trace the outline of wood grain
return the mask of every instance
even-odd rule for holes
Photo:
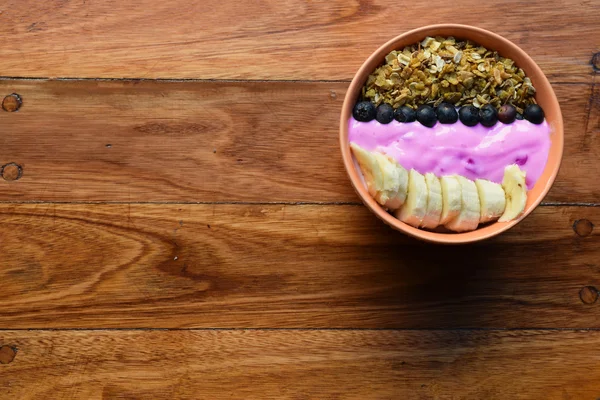
[[[200,327],[263,328],[280,327],[398,328],[543,327],[600,328],[597,316],[600,303],[584,304],[579,293],[584,286],[600,289],[600,251],[598,230],[593,228],[600,220],[600,207],[542,207],[515,228],[497,238],[476,245],[457,247],[432,247],[390,230],[361,206],[209,205],[120,204],[114,205],[1,204],[0,209],[0,267],[0,327],[23,328],[49,328],[154,327],[167,328]]]
[[[167,2],[143,0],[134,3],[113,1],[37,1],[9,0],[3,2],[0,22],[1,74],[5,76],[55,77],[211,78],[274,79],[350,79],[367,56],[387,40],[412,28],[442,22],[465,23],[493,30],[513,41],[531,55],[554,81],[587,82],[592,54],[600,49],[598,30],[599,1],[574,2],[567,7],[561,0],[488,2],[474,7],[470,0],[454,1],[451,7],[414,2],[410,4],[380,0],[332,1],[323,2],[292,0],[275,2],[225,0],[208,4],[204,1],[175,0]]]
[[[516,1],[475,3],[465,0],[445,4],[367,0],[317,2],[301,0],[263,1],[140,0],[136,2],[69,0],[5,0],[0,6],[0,144],[0,399],[364,399],[600,399],[599,234],[600,87],[595,59],[600,59],[599,1]],[[553,84],[565,117],[565,158],[557,181],[542,207],[515,228],[491,241],[460,247],[432,247],[392,231],[360,205],[345,176],[337,143],[339,113],[349,80],[370,52],[393,36],[421,25],[450,21],[486,27],[517,43],[536,60]]]
[[[31,400],[43,398],[62,399],[231,399],[484,399],[488,400],[511,399],[594,399],[600,397],[600,331],[274,331],[209,331],[1,331],[0,341],[18,348],[16,358],[9,364],[0,366],[0,382],[4,398]]]
[[[24,103],[17,113],[0,112],[0,121],[4,134],[0,135],[0,165],[13,162],[22,167],[22,178],[12,181],[0,180],[0,201],[199,202],[358,202],[344,171],[338,144],[339,113],[347,84],[341,83],[238,82],[42,81],[0,80],[0,94],[20,93]],[[594,123],[586,123],[591,116],[600,115],[600,103],[590,101],[592,85],[556,84],[555,88],[563,109],[565,124],[565,157],[557,182],[546,200],[562,202],[597,202],[600,197],[596,176],[600,175],[600,144],[595,138]]]
[[[598,138],[600,135],[600,78],[594,77],[591,93],[588,104],[586,108],[587,113],[586,124],[586,133],[583,144],[584,144],[584,149],[588,149],[598,145]],[[597,58],[599,59],[598,63],[600,64],[600,52]]]

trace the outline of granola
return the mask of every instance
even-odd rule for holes
[[[521,115],[527,105],[535,104],[535,89],[523,70],[515,65],[513,60],[501,56],[495,51],[489,50],[469,40],[458,40],[453,37],[426,37],[422,42],[406,47],[401,51],[394,50],[386,56],[385,63],[376,69],[368,78],[362,90],[362,99],[371,101],[376,105],[386,103],[395,108],[406,106],[413,108],[426,104],[436,107],[443,102],[449,102],[456,106],[471,105],[479,108],[489,104],[497,109],[506,104],[512,104]]]

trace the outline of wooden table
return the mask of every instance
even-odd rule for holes
[[[596,399],[600,397],[600,236],[593,225],[600,223],[600,1],[411,2],[369,1],[195,1],[5,0],[0,8],[0,97],[9,111],[21,105],[16,112],[0,112],[0,245],[0,399]],[[438,22],[475,24],[504,35],[527,51],[547,74],[559,98],[565,119],[565,157],[559,176],[544,204],[514,230],[483,243],[460,247],[438,247],[418,242],[387,228],[360,204],[346,177],[338,147],[338,116],[348,83],[363,60],[380,44],[407,29]]]

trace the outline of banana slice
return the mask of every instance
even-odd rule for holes
[[[520,169],[518,165],[514,164],[505,168],[502,184],[506,197],[506,208],[499,220],[501,222],[505,222],[510,221],[518,217],[524,210],[527,200],[527,191],[525,179],[526,173]]]
[[[414,227],[419,227],[423,221],[427,210],[428,194],[427,185],[424,176],[412,168],[409,173],[408,182],[408,191],[406,201],[399,210],[396,211],[395,216],[402,221]]]
[[[409,174],[407,170],[403,167],[394,159],[388,156],[387,156],[392,162],[395,166],[398,172],[399,181],[399,185],[398,190],[395,197],[399,202],[400,207],[406,200],[408,192],[408,180]]]
[[[461,176],[455,176],[461,185],[462,199],[462,203],[461,210],[458,216],[449,222],[445,224],[446,228],[456,232],[462,232],[474,230],[477,228],[480,218],[480,203],[477,188],[474,182]]]
[[[505,212],[506,200],[505,193],[501,185],[488,180],[478,179],[474,181],[477,187],[481,208],[480,219],[479,223],[484,223],[496,220]]]
[[[462,207],[462,191],[461,186],[457,178],[453,176],[444,176],[440,178],[442,194],[442,211],[440,221],[440,225],[445,225],[458,216]]]
[[[383,185],[378,189],[378,193],[374,196],[377,202],[392,211],[397,209],[404,203],[407,194],[408,180],[408,172],[394,160],[386,155],[379,153],[373,153],[376,159],[382,173],[383,181]]]
[[[375,197],[380,187],[383,187],[383,175],[379,166],[379,164],[373,153],[370,152],[358,145],[351,143],[350,146],[357,161],[361,169],[369,194],[373,197]]]
[[[369,194],[381,205],[392,211],[398,209],[405,201],[407,195],[408,183],[408,172],[392,158],[382,153],[368,151],[358,145],[351,143],[350,145],[354,155],[361,169]]]
[[[432,173],[425,173],[425,181],[427,186],[428,194],[427,206],[425,215],[421,224],[421,227],[431,229],[436,228],[439,224],[443,206],[442,197],[442,192],[440,180]]]

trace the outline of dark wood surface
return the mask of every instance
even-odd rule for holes
[[[0,382],[5,398],[28,400],[49,398],[82,399],[165,399],[182,398],[205,399],[223,398],[248,399],[480,399],[498,400],[511,399],[595,399],[600,389],[600,371],[594,367],[600,357],[600,333],[596,331],[541,331],[537,330],[499,331],[445,330],[441,331],[329,330],[247,330],[99,331],[5,331],[3,336],[18,348],[14,362],[1,366]]]
[[[398,234],[383,224],[361,205],[126,204],[1,204],[0,209],[0,234],[4,238],[1,259],[0,326],[19,328],[282,328],[503,328],[600,328],[596,306],[582,303],[579,291],[585,286],[600,286],[598,230],[586,231],[588,221],[600,221],[600,208],[571,206],[542,206],[512,231],[488,241],[464,247],[433,247]]]
[[[592,399],[600,398],[599,337],[600,240],[595,225],[600,223],[600,54],[599,1],[473,3],[469,1],[413,3],[370,1],[139,1],[8,1],[0,5],[0,100],[0,114],[0,399]],[[410,28],[441,22],[471,23],[494,31],[517,43],[535,59],[548,76],[561,103],[565,122],[565,155],[559,177],[542,206],[514,229],[486,242],[460,247],[438,247],[415,241],[385,227],[360,204],[345,175],[337,142],[339,111],[350,79],[363,60],[381,43]]]

